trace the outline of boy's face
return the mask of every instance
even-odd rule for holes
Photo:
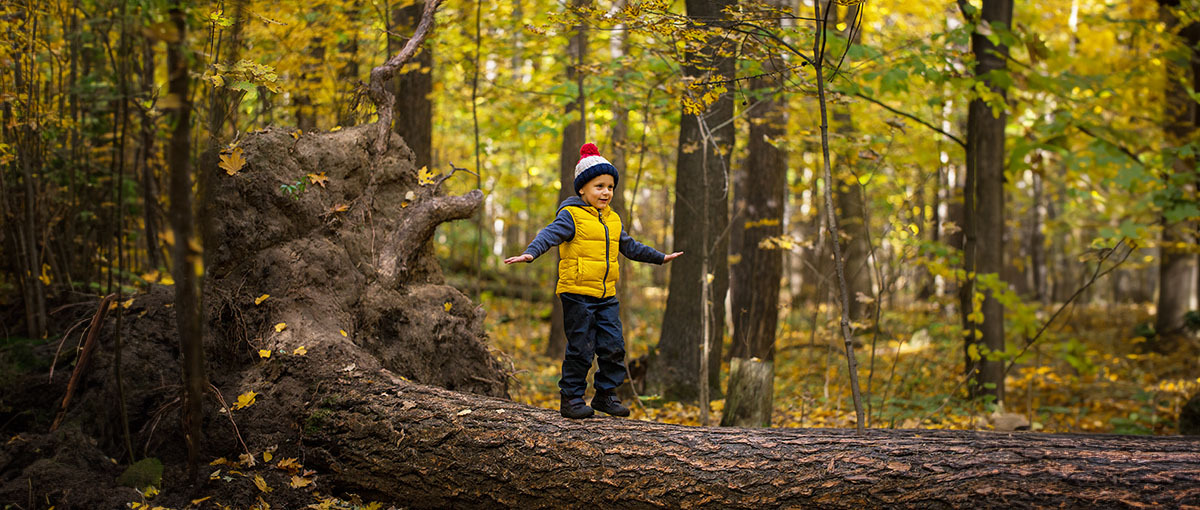
[[[613,195],[615,186],[614,179],[610,174],[602,174],[590,180],[581,188],[580,192],[583,200],[589,205],[599,210],[602,210],[607,207]]]

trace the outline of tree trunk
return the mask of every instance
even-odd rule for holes
[[[562,142],[560,153],[560,186],[557,205],[575,194],[573,183],[575,167],[580,158],[580,148],[586,141],[586,100],[583,74],[578,70],[586,62],[587,48],[587,36],[586,29],[582,24],[572,27],[573,36],[569,39],[566,53],[569,60],[566,71],[568,81],[575,84],[577,88],[577,94],[573,101],[566,106],[565,115],[567,122],[563,129]],[[556,298],[552,300],[550,332],[545,352],[546,357],[562,358],[566,348],[566,339],[563,321],[562,302]],[[559,259],[557,250],[550,250],[554,253],[551,259],[554,263],[555,285],[557,285],[557,270]],[[587,4],[586,0],[573,0],[572,6],[577,9],[583,7]]]
[[[1197,110],[1198,104],[1188,93],[1200,84],[1200,50],[1195,49],[1200,42],[1200,22],[1194,22],[1179,29],[1181,21],[1174,9],[1180,9],[1178,0],[1159,0],[1160,16],[1169,31],[1179,30],[1180,44],[1190,48],[1185,63],[1169,58],[1165,58],[1164,125],[1165,145],[1168,149],[1164,157],[1168,169],[1163,176],[1174,195],[1164,209],[1175,207],[1176,202],[1184,203],[1194,201],[1197,183],[1195,171],[1194,157],[1183,157],[1175,152],[1178,147],[1194,142],[1194,131],[1198,128]],[[1194,246],[1196,223],[1187,219],[1172,221],[1164,215],[1160,220],[1163,228],[1160,246],[1159,287],[1155,328],[1157,334],[1150,348],[1164,352],[1173,348],[1170,338],[1181,331],[1194,294],[1196,255],[1183,247]]]
[[[608,418],[574,421],[559,418],[556,412],[492,398],[466,395],[395,380],[389,384],[372,374],[349,377],[332,373],[312,400],[333,401],[323,421],[331,427],[303,438],[310,464],[336,472],[331,482],[344,490],[422,508],[476,507],[541,508],[600,505],[627,508],[876,508],[901,506],[926,508],[1111,507],[1158,505],[1177,507],[1200,504],[1200,442],[1182,438],[925,430],[913,431],[871,429],[862,434],[836,429],[712,429]]]
[[[395,90],[394,119],[394,131],[401,136],[415,155],[415,164],[417,168],[428,167],[432,164],[432,102],[430,98],[433,89],[432,70],[434,63],[431,44],[421,45],[421,50],[412,58],[411,63],[417,64],[413,70],[399,74],[393,79]],[[425,7],[425,2],[418,1],[395,9],[392,14],[394,22],[391,32],[399,34],[411,34],[415,31]],[[395,50],[389,36],[388,55],[394,54]],[[407,42],[408,38],[404,37],[395,47],[403,47]]]
[[[727,241],[728,209],[727,195],[730,159],[734,142],[733,101],[732,94],[724,93],[700,115],[682,113],[678,143],[673,230],[674,245],[669,249],[686,254],[670,264],[669,294],[660,338],[648,372],[648,390],[673,400],[697,401],[701,393],[699,372],[706,314],[711,325],[707,365],[708,389],[719,394],[719,377],[725,317],[725,302],[728,285]],[[729,42],[714,34],[700,51],[689,50],[685,75],[702,80],[719,80],[734,76],[734,60],[720,55],[719,45]],[[724,9],[736,4],[735,0],[687,0],[687,15],[708,25],[723,17]],[[712,275],[710,301],[706,304],[702,299],[705,270]]]
[[[1007,118],[1004,101],[1007,92],[987,75],[992,71],[1005,69],[1008,48],[994,44],[981,33],[972,33],[972,50],[976,58],[975,76],[1000,97],[1000,104],[990,105],[981,98],[973,99],[968,107],[967,176],[964,198],[965,229],[967,240],[964,256],[968,282],[961,291],[960,302],[964,325],[966,365],[970,382],[968,389],[971,395],[991,395],[1003,402],[1004,392],[1003,360],[989,359],[988,352],[1001,352],[1005,347],[1003,308],[990,289],[982,288],[972,281],[972,274],[1001,276],[1003,271],[1004,197],[1005,127]],[[994,25],[1011,26],[1013,0],[985,0],[979,19]],[[983,296],[981,324],[973,318],[975,296],[980,290]],[[977,329],[982,333],[977,339],[973,331]]]
[[[200,275],[203,270],[201,255],[195,244],[192,190],[191,147],[191,104],[189,92],[190,82],[189,72],[183,50],[187,25],[185,10],[178,2],[171,6],[171,17],[179,38],[167,44],[167,56],[169,75],[168,94],[179,101],[174,109],[174,125],[168,153],[168,164],[171,171],[170,190],[171,208],[170,215],[175,238],[173,260],[176,320],[183,366],[182,374],[183,430],[188,448],[189,477],[195,476],[198,464],[203,416],[203,396],[207,389],[207,380],[204,368],[203,335],[203,320]]]
[[[738,189],[745,194],[737,198],[743,211],[731,230],[741,230],[738,261],[730,266],[730,292],[733,328],[732,363],[743,369],[738,371],[731,366],[725,410],[721,424],[725,426],[769,426],[771,417],[773,369],[783,258],[778,239],[783,233],[783,215],[787,192],[787,154],[774,144],[785,138],[787,120],[783,100],[776,90],[778,80],[761,76],[750,81],[751,88],[761,98],[753,105],[749,115],[748,160],[742,173],[746,183]],[[773,73],[777,70],[772,58],[764,63],[763,73]]]

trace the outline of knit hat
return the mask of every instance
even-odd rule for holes
[[[608,174],[612,176],[614,180],[614,187],[619,180],[619,174],[617,169],[607,160],[599,155],[597,146],[592,143],[585,143],[580,150],[580,159],[575,168],[574,186],[575,192],[578,196],[582,187],[597,176],[604,174]]]

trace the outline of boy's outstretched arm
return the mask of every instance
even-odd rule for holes
[[[630,259],[636,261],[657,264],[661,264],[669,262],[682,254],[682,252],[676,252],[669,254],[664,254],[655,249],[645,245],[633,239],[626,231],[622,230],[620,238],[619,247],[621,254]]]
[[[505,258],[504,263],[509,264],[520,262],[531,262],[536,258],[547,251],[552,247],[573,239],[575,232],[574,222],[569,212],[564,209],[559,211],[556,219],[540,231],[535,238],[521,255]]]

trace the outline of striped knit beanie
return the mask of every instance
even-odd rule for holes
[[[613,176],[615,186],[619,180],[619,174],[617,169],[607,160],[599,155],[597,147],[592,143],[585,143],[580,150],[580,159],[575,168],[574,186],[575,192],[578,195],[583,186],[596,177],[603,174],[608,174]]]

